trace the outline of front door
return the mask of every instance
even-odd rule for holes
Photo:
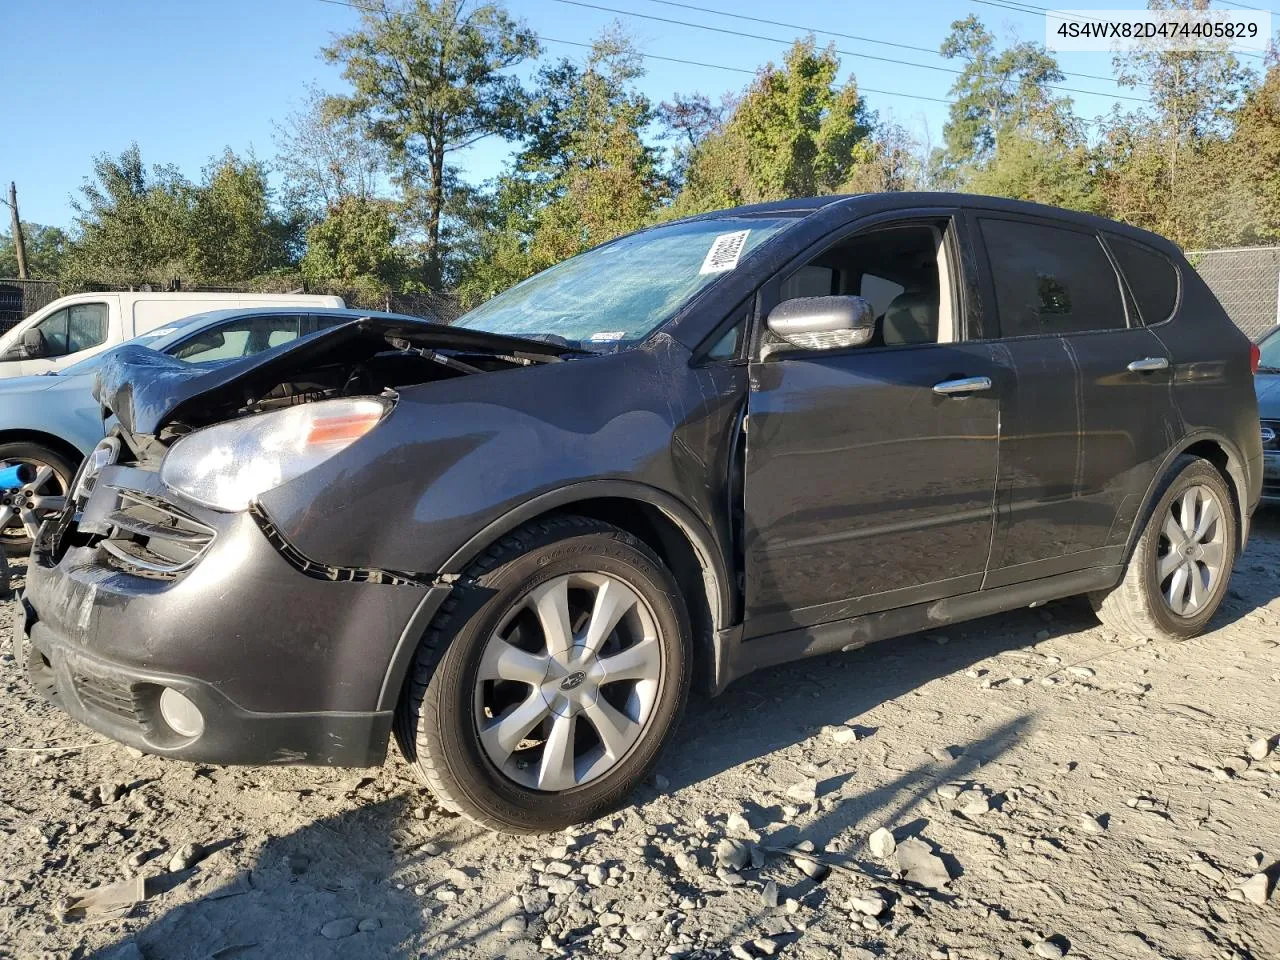
[[[991,544],[1000,411],[993,384],[1000,371],[989,344],[962,342],[966,312],[956,269],[960,252],[949,218],[877,228],[840,241],[778,282],[771,302],[796,296],[854,294],[872,300],[879,318],[876,336],[869,346],[825,351],[759,350],[750,370],[745,488],[746,636],[759,636],[979,589]],[[770,307],[766,286],[761,307]]]

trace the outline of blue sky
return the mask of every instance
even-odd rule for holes
[[[228,147],[269,159],[274,152],[273,125],[297,105],[309,81],[329,89],[341,89],[339,72],[319,59],[320,47],[358,21],[356,10],[319,0],[131,0],[116,4],[92,0],[11,4],[5,14],[5,35],[17,39],[0,59],[0,183],[17,182],[24,220],[68,226],[73,215],[70,203],[98,152],[118,153],[136,140],[147,163],[172,163],[193,178],[210,157]],[[510,0],[509,7],[541,36],[585,43],[614,19],[624,22],[644,53],[752,70],[781,53],[797,31],[639,0],[589,0],[600,5],[775,37],[779,42],[736,37],[544,0]],[[954,20],[975,11],[999,36],[1043,40],[1044,18],[969,0],[789,0],[688,0],[698,6],[935,49]],[[939,143],[947,106],[891,93],[945,98],[952,78],[946,73],[846,55],[842,66],[864,86],[889,93],[868,93],[870,105]],[[746,74],[653,60],[641,86],[655,101],[698,89],[711,95],[742,88],[751,79]],[[1121,90],[1109,81],[1070,77],[1063,85],[1100,92],[1075,96],[1077,112],[1090,118],[1108,111]],[[460,163],[469,179],[480,181],[499,171],[507,149],[493,140],[475,147]],[[935,55],[820,35],[846,51],[942,66],[948,63]],[[1064,70],[1109,76],[1107,53],[1061,56]],[[547,55],[581,57],[583,49],[547,42]]]

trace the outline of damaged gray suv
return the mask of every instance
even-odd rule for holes
[[[1203,629],[1220,603],[1260,493],[1262,456],[1251,372],[1256,354],[1173,244],[1116,223],[1033,205],[949,194],[896,194],[802,200],[733,210],[655,227],[611,242],[521,283],[450,326],[367,317],[210,371],[136,347],[113,355],[95,389],[113,427],[74,479],[65,511],[44,523],[34,546],[18,636],[33,684],[79,721],[154,755],[216,763],[381,764],[391,737],[443,804],[494,829],[537,832],[592,818],[624,801],[671,734],[695,677],[713,693],[754,669],[1081,593],[1118,632],[1183,638]]]

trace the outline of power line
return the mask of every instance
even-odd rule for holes
[[[756,71],[742,68],[653,54],[639,53],[642,59],[674,63],[754,76]],[[874,88],[858,83],[857,88],[860,93],[870,93],[886,96],[891,96],[950,105],[956,101],[950,99],[911,93]],[[371,12],[381,12],[381,8],[367,6],[348,0],[316,0],[320,2]],[[543,35],[535,35],[539,40],[587,49],[591,49],[594,44],[555,38]],[[614,12],[627,13],[585,3],[579,3],[574,0],[556,0],[560,2]],[[768,40],[772,42],[786,43],[786,41],[746,34],[742,36]],[[1150,102],[1142,98],[1116,95],[1118,99],[1136,100],[1142,102]],[[961,72],[947,68],[933,68],[956,74]],[[837,52],[853,56],[869,56],[837,50]],[[1050,89],[1067,90],[1070,88],[1052,87]],[[703,29],[716,30],[719,28],[705,27]],[[901,61],[888,61],[890,62],[912,64]],[[1100,96],[1111,96],[1107,94],[1096,93]],[[872,59],[886,59],[888,58],[870,57]],[[642,13],[634,16],[646,17]],[[1085,93],[1092,93],[1089,91],[1075,91]],[[680,21],[663,21],[675,23]]]
[[[558,3],[675,25],[746,38],[788,45],[789,40],[773,37],[642,13],[576,0],[552,0]],[[835,52],[845,56],[889,63],[957,75],[963,72],[954,68],[919,63],[835,48]],[[1149,103],[1147,98],[1107,93],[1046,84],[1047,89],[1072,93]]]
[[[750,69],[647,53],[637,53],[642,59],[666,62],[755,76],[758,72]],[[895,91],[884,90],[865,86],[859,83],[856,88],[861,93],[873,93],[878,95],[895,96],[950,105],[954,102],[948,99]],[[594,44],[535,34],[536,38],[543,42],[560,44],[585,49],[593,49]],[[356,3],[351,0],[316,0],[320,2],[371,12],[381,12],[381,8],[372,7]]]
[[[740,20],[822,35],[842,38],[867,43],[924,53],[935,56],[943,56],[937,48],[919,46],[857,35],[826,29],[761,18],[723,10],[670,0],[647,0],[647,2]],[[1115,82],[1113,77],[1074,72],[1064,72],[1064,76],[1108,82]]]
[[[749,69],[652,54],[638,53],[642,59],[668,62],[756,76],[757,72]],[[857,83],[856,88],[859,93],[872,93],[880,95],[897,96],[949,105],[955,102],[947,99],[903,92],[877,89]],[[566,40],[540,35],[539,39],[545,42],[562,44],[591,50],[595,46],[590,43]],[[337,2],[337,0],[326,0],[326,2]]]

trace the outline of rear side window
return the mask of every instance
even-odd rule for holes
[[[1000,337],[1058,334],[1126,328],[1127,321],[1118,278],[1098,238],[1092,234],[1018,221],[983,218],[979,220],[993,276]]]
[[[1176,267],[1163,255],[1147,247],[1109,234],[1107,240],[1134,297],[1144,325],[1154,325],[1168,319],[1173,314],[1178,292],[1178,277]]]

